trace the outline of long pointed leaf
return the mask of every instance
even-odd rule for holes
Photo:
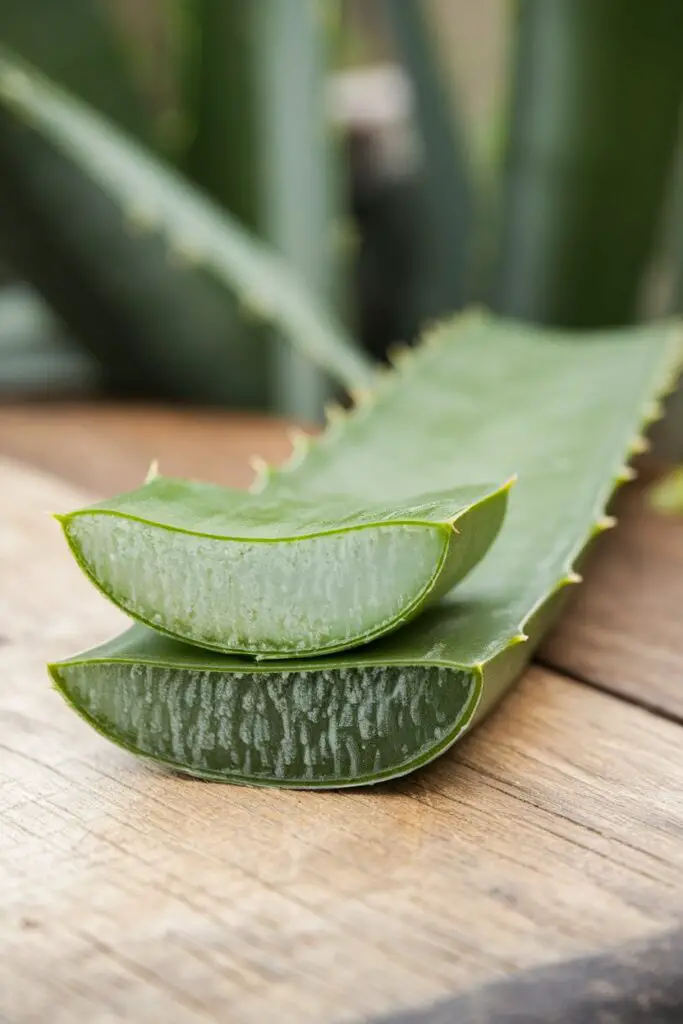
[[[259,243],[223,211],[196,192],[180,176],[103,120],[3,50],[0,54],[0,107],[8,129],[13,126],[20,138],[22,129],[54,147],[71,169],[95,184],[131,224],[146,225],[162,234],[164,243],[176,258],[213,276],[234,298],[243,313],[275,327],[304,354],[347,388],[364,384],[371,374],[370,362],[284,260]],[[24,185],[23,167],[9,148],[3,158],[12,170],[11,179],[18,190]],[[60,213],[51,209],[49,191],[42,196],[44,210],[54,224]],[[122,283],[121,298],[130,284],[125,265],[115,267]],[[39,178],[43,172],[40,161],[27,157],[28,170]],[[192,350],[182,352],[183,359],[192,357]],[[88,269],[81,252],[81,271]],[[68,182],[72,194],[75,188],[73,181]],[[108,254],[100,253],[100,264]]]
[[[453,312],[463,307],[471,294],[473,266],[472,262],[477,200],[464,127],[452,102],[449,88],[440,73],[438,58],[424,4],[419,0],[387,0],[387,7],[399,51],[411,81],[416,104],[417,126],[422,144],[420,206],[423,216],[421,230],[423,241],[420,310],[420,321]]]
[[[491,304],[501,313],[557,326],[611,326],[631,322],[638,312],[643,275],[651,260],[676,144],[683,87],[683,5],[661,0],[520,0],[511,116],[505,164],[500,262]]]

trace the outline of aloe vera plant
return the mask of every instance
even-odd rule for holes
[[[113,359],[120,351],[148,377],[166,374],[175,393],[234,399],[244,387],[229,388],[237,367],[253,358],[263,364],[264,348],[230,350],[229,315],[274,328],[305,357],[347,387],[363,386],[372,374],[371,363],[312,288],[307,287],[288,262],[258,240],[225,211],[198,192],[180,174],[6,50],[0,51],[0,216],[13,249],[12,256],[75,334]],[[230,304],[221,306],[221,329],[217,332],[212,299],[219,287]],[[202,385],[190,390],[187,383],[200,374]],[[102,338],[109,322],[112,337]]]
[[[313,504],[341,492],[364,503],[373,491],[388,508],[449,478],[464,484],[482,479],[505,480],[518,473],[503,528],[486,555],[458,586],[408,624],[377,641],[325,656],[256,661],[197,649],[137,624],[111,643],[50,666],[56,687],[79,714],[108,738],[131,751],[193,775],[241,783],[304,787],[336,787],[375,782],[408,772],[438,756],[484,717],[516,679],[557,610],[566,585],[579,580],[576,567],[591,539],[614,523],[603,511],[617,482],[631,477],[625,460],[642,445],[640,429],[659,414],[658,396],[674,383],[681,361],[680,330],[670,324],[588,334],[580,344],[572,333],[548,332],[472,314],[433,332],[419,350],[381,378],[348,417],[337,417],[325,434],[280,470],[263,470],[254,500],[281,499],[300,489]],[[397,585],[397,566],[387,564],[381,585],[390,591]],[[188,577],[197,570],[192,558],[182,562]],[[337,560],[317,571],[339,572]]]
[[[186,6],[199,38],[190,67],[191,97],[196,129],[184,163],[192,178],[246,226],[285,257],[317,295],[333,306],[340,293],[333,230],[341,193],[327,122],[326,92],[329,57],[328,18],[313,0],[282,0],[274,5],[267,0],[220,0],[195,0]],[[272,347],[271,402],[276,411],[296,410],[300,418],[320,420],[330,388],[315,365],[287,342]]]

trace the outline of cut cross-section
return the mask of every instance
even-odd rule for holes
[[[498,487],[469,487],[420,497],[409,504],[376,505],[334,495],[307,501],[295,497],[252,495],[216,486],[157,477],[142,488],[111,501],[61,518],[69,544],[86,573],[101,590],[130,615],[164,633],[210,649],[247,654],[260,658],[293,656],[342,650],[385,634],[413,618],[429,602],[444,594],[480,561],[499,532],[505,513],[509,483]]]

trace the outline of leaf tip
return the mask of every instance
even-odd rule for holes
[[[527,642],[529,639],[529,635],[521,631],[517,634],[511,638],[511,645],[516,645]]]
[[[614,528],[617,524],[617,518],[611,515],[603,515],[597,522],[595,526],[595,533],[601,533]]]

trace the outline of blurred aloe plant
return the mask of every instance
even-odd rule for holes
[[[673,0],[508,0],[509,53],[498,159],[482,167],[465,103],[454,103],[452,55],[439,42],[433,4],[423,0],[375,0],[410,96],[408,124],[392,125],[417,147],[399,174],[410,187],[398,189],[390,167],[381,186],[363,190],[373,160],[365,138],[349,168],[341,140],[332,140],[327,99],[337,65],[333,44],[346,6],[306,0],[165,0],[177,34],[176,102],[185,130],[171,150],[161,145],[158,118],[131,72],[129,45],[102,0],[0,0],[0,246],[16,271],[36,288],[73,338],[89,349],[120,389],[232,405],[264,407],[316,419],[332,382],[361,387],[373,363],[344,325],[364,338],[362,279],[351,293],[335,239],[350,212],[350,196],[372,196],[373,214],[363,208],[373,239],[362,238],[358,257],[376,306],[395,305],[392,329],[409,341],[425,321],[482,300],[501,313],[551,325],[581,327],[626,324],[652,311],[647,291],[661,267],[662,217],[670,208],[683,92],[683,6]],[[669,313],[678,300],[664,288],[654,312]],[[378,272],[369,258],[379,253],[387,265]]]
[[[273,8],[267,0],[246,5],[209,1],[184,7],[193,29],[188,38],[199,39],[199,62],[187,94],[188,119],[196,130],[180,159],[186,175],[136,139],[46,79],[29,63],[4,48],[0,63],[0,229],[3,247],[22,276],[34,284],[73,334],[106,365],[116,387],[202,401],[267,407],[310,419],[318,418],[329,389],[319,368],[348,387],[364,383],[370,362],[347,335],[333,311],[340,291],[334,253],[335,174],[330,157],[325,104],[326,30],[313,1],[284,0]],[[97,68],[92,49],[108,51],[100,17],[85,25],[79,38],[85,60],[78,95],[89,97],[90,74]],[[20,18],[22,30],[10,34],[23,55],[45,56]],[[229,106],[241,107],[247,97],[254,105],[243,112],[240,139],[233,138]],[[108,109],[107,114],[128,130],[123,111]],[[70,85],[77,84],[73,64],[68,65]],[[55,79],[64,79],[59,67],[51,66]],[[107,64],[111,78],[124,75]],[[224,125],[215,110],[225,107]],[[245,37],[254,43],[244,52]]]

